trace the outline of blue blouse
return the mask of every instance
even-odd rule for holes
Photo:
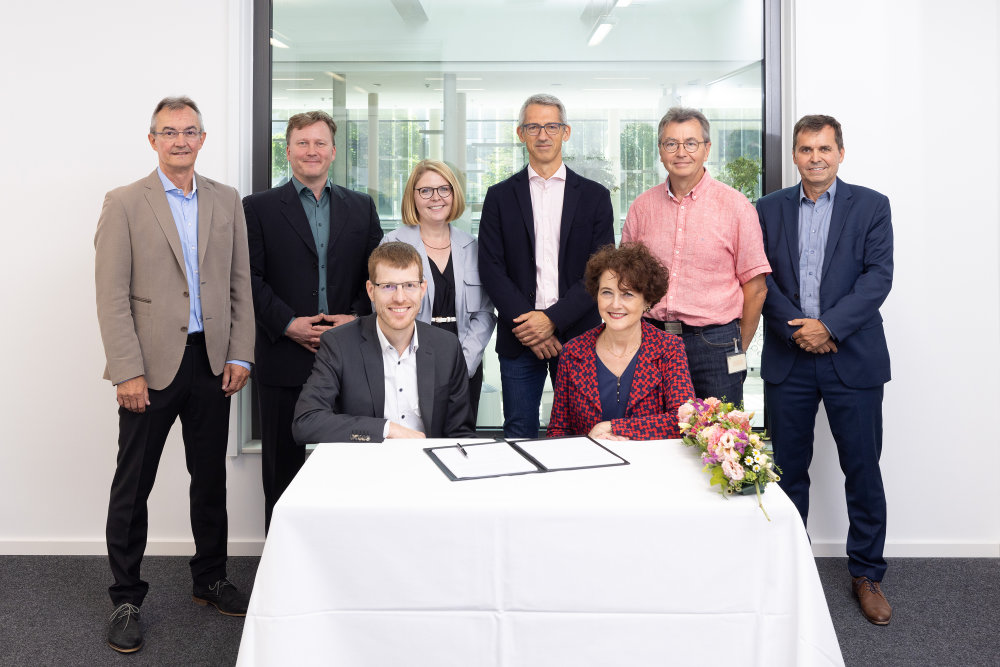
[[[620,377],[615,376],[603,363],[599,356],[595,354],[597,378],[602,410],[601,421],[624,418],[628,403],[630,390],[637,360],[639,356],[637,352],[627,366]]]

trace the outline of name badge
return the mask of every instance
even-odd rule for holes
[[[728,373],[731,374],[742,372],[747,370],[746,354],[739,350],[739,339],[733,338],[734,347],[733,351],[727,354],[727,361]]]

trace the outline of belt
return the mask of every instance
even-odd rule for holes
[[[719,324],[699,326],[694,326],[678,321],[665,321],[646,316],[645,320],[654,326],[669,333],[679,334],[686,333],[698,333],[710,331],[722,327],[728,326],[740,320],[737,319],[725,324]]]
[[[189,333],[187,336],[187,340],[186,345],[189,346],[205,347],[205,336],[203,331],[199,331],[201,332]]]
[[[457,322],[457,317],[452,316],[450,317],[432,317],[431,320],[432,323],[453,323]]]

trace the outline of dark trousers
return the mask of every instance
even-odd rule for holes
[[[304,463],[305,459],[305,446],[294,441],[291,429],[295,406],[302,387],[286,387],[266,385],[259,382],[256,385],[260,414],[262,465],[262,478],[265,500],[265,531],[269,530],[273,510],[276,503]]]
[[[503,429],[505,438],[538,438],[540,423],[540,406],[546,374],[550,379],[554,387],[559,358],[538,359],[532,351],[525,349],[520,356],[514,358],[498,355],[501,375],[504,421]]]
[[[478,420],[478,408],[480,401],[484,375],[483,363],[481,362],[473,375],[469,380],[469,386],[470,408],[473,424],[477,424]]]
[[[226,464],[230,401],[221,389],[222,378],[212,373],[202,340],[201,345],[187,346],[177,375],[164,390],[149,390],[150,404],[142,414],[119,408],[120,433],[117,465],[111,489],[106,535],[110,565],[115,582],[108,590],[115,607],[125,602],[140,606],[148,590],[148,583],[140,579],[140,567],[147,540],[148,521],[147,500],[153,487],[160,457],[169,431],[179,416],[181,422],[186,464],[191,480],[189,496],[191,525],[196,551],[189,563],[195,587],[207,587],[225,576],[227,553]]]
[[[846,548],[851,576],[866,576],[875,581],[881,581],[886,569],[883,551],[886,532],[886,503],[879,463],[882,445],[882,410],[883,386],[861,389],[847,387],[838,379],[830,354],[816,355],[800,352],[788,376],[782,383],[766,383],[767,406],[776,463],[782,470],[780,485],[795,505],[805,523],[808,517],[810,480],[808,472],[813,452],[815,418],[820,400],[824,405],[838,451],[840,466],[845,476],[845,487],[849,524]]]

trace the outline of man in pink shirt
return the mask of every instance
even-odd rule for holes
[[[709,122],[700,111],[674,106],[661,119],[658,130],[660,158],[669,175],[666,182],[643,193],[631,204],[623,230],[622,241],[640,241],[646,244],[669,271],[668,293],[648,312],[648,319],[660,328],[683,337],[696,396],[703,398],[713,396],[741,404],[746,367],[745,352],[758,326],[766,292],[765,280],[771,269],[764,252],[762,236],[755,209],[741,193],[711,177],[704,166],[711,147]]]

